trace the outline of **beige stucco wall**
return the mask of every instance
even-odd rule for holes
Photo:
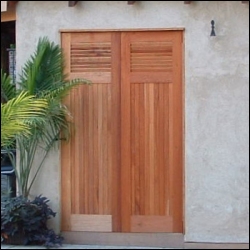
[[[112,29],[145,28],[185,28],[184,36],[185,40],[185,145],[185,240],[190,241],[213,242],[249,242],[249,114],[249,4],[243,4],[239,1],[196,1],[188,5],[181,1],[140,1],[131,6],[125,1],[80,1],[74,8],[69,8],[66,1],[19,1],[17,8],[17,65],[18,69],[34,49],[39,37],[45,35],[55,42],[60,43],[59,29]],[[51,153],[40,176],[41,183],[36,185],[35,193],[42,193],[50,198],[54,209],[60,212],[60,158],[59,151]],[[210,37],[211,25],[211,19],[215,20],[216,37]],[[54,226],[59,229],[59,216],[57,216]]]

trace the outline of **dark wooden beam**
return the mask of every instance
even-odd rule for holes
[[[193,1],[184,1],[184,4],[189,4]]]
[[[128,1],[127,3],[130,5],[132,5],[137,1]]]
[[[17,3],[19,1],[7,1],[8,7],[14,7]]]
[[[74,7],[77,3],[79,1],[68,1],[68,6],[70,7]]]

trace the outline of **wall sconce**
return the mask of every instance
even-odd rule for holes
[[[215,23],[213,19],[211,22],[211,32],[210,36],[216,36],[215,31]]]

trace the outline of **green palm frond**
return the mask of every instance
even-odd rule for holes
[[[5,73],[4,73],[2,69],[1,70],[1,98],[2,102],[6,102],[11,99],[15,97],[16,95],[16,90],[15,85],[11,83],[11,77]]]
[[[19,84],[23,89],[29,91],[30,94],[34,94],[39,96],[49,92],[54,93],[53,98],[57,97],[65,97],[59,93],[69,92],[70,89],[80,84],[89,84],[90,82],[85,79],[75,79],[70,81],[66,81],[67,77],[63,72],[64,68],[64,62],[62,49],[58,45],[53,42],[50,42],[47,37],[39,39],[36,51],[26,63],[23,68]]]
[[[26,63],[23,68],[19,83],[22,88],[26,90],[31,94],[36,94],[43,90],[48,88],[54,80],[61,76],[62,72],[61,61],[61,53],[60,48],[53,43],[49,42],[48,38],[39,39],[36,51],[35,52]],[[57,46],[59,48],[56,50]]]
[[[31,135],[31,128],[40,125],[44,122],[44,118],[46,114],[47,102],[45,99],[34,99],[34,96],[30,96],[27,92],[21,92],[19,95],[5,103],[1,104],[1,146],[6,146],[12,143],[14,138],[17,136],[25,136],[27,137]]]
[[[40,93],[40,96],[50,99],[56,99],[62,101],[69,93],[72,89],[82,84],[90,85],[92,83],[88,80],[84,79],[73,79],[73,80],[57,83],[56,83],[48,89],[43,91],[44,92]]]

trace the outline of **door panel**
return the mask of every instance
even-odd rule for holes
[[[182,140],[182,115],[181,100],[182,96],[180,70],[181,33],[176,32],[130,32],[122,34],[121,42],[122,58],[121,73],[122,71],[121,89],[122,93],[121,98],[122,139],[121,144],[122,155],[121,159],[122,173],[122,198],[126,197],[122,201],[122,230],[126,232],[180,232],[182,228],[182,204],[182,154],[181,150]]]
[[[182,232],[182,167],[183,163],[182,152],[182,126],[182,32],[178,31],[155,32],[110,32],[62,33],[62,44],[66,57],[66,70],[70,78],[80,77],[89,79],[93,82],[92,86],[81,86],[73,91],[65,101],[72,113],[74,125],[74,132],[69,144],[62,142],[62,230],[73,231],[130,232]]]
[[[73,135],[69,143],[63,143],[62,148],[62,201],[63,205],[62,214],[62,226],[63,230],[91,231],[94,228],[107,232],[119,230],[119,210],[117,206],[119,205],[118,194],[119,171],[117,167],[120,161],[120,142],[119,137],[120,133],[119,129],[120,125],[120,88],[118,79],[120,79],[120,67],[118,62],[120,61],[120,35],[113,33],[62,33],[62,43],[67,61],[67,70],[71,79],[77,77],[92,80],[92,86],[87,86],[83,85],[72,91],[66,102],[70,107],[73,119],[74,127],[72,131]],[[96,223],[103,226],[96,227]]]

